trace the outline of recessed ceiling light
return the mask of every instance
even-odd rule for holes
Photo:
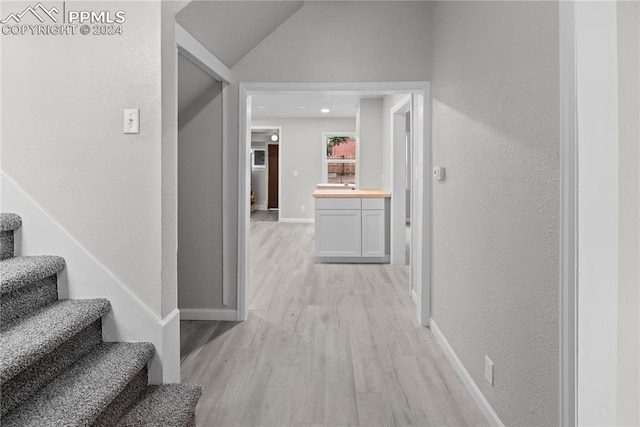
[[[257,109],[266,109],[266,106],[260,105],[262,106],[257,106]]]
[[[320,110],[322,111],[321,112],[325,114],[330,112],[330,109],[328,108],[324,108]]]

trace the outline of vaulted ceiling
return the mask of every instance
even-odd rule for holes
[[[215,55],[221,61],[229,68],[231,68],[283,23],[303,5],[303,1],[192,1],[176,15],[176,21]]]

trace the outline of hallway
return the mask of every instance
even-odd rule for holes
[[[486,425],[485,420],[442,352],[430,331],[419,326],[415,316],[415,307],[408,297],[408,268],[383,265],[331,265],[313,264],[313,225],[270,222],[251,222],[251,294],[249,312],[246,322],[181,321],[181,381],[198,383],[203,386],[203,394],[197,409],[198,426],[372,425],[450,425],[455,426]]]

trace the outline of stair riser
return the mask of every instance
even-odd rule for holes
[[[2,231],[0,234],[0,259],[10,258],[14,256],[14,231]]]
[[[0,390],[2,405],[1,412],[3,416],[29,398],[38,390],[52,379],[72,365],[78,360],[89,352],[102,341],[101,319],[98,319],[72,338],[9,380],[3,383]]]
[[[48,277],[30,284],[30,285],[2,295],[0,301],[1,312],[0,313],[0,321],[3,323],[8,323],[24,317],[28,316],[43,307],[54,302],[58,299],[57,282],[57,276],[53,275]]]
[[[92,424],[92,427],[110,427],[114,425],[114,420],[118,420],[125,414],[128,409],[146,389],[148,385],[148,371],[146,365],[129,383],[126,387],[111,403],[102,413],[98,419]]]

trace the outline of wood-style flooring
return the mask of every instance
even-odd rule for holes
[[[438,346],[432,333],[418,324],[408,289],[408,268],[383,265],[334,265],[313,263],[314,226],[305,224],[283,224],[275,222],[251,222],[251,281],[249,314],[246,322],[181,321],[182,381],[202,384],[204,392],[197,408],[198,426],[445,426],[487,425],[484,418]]]

